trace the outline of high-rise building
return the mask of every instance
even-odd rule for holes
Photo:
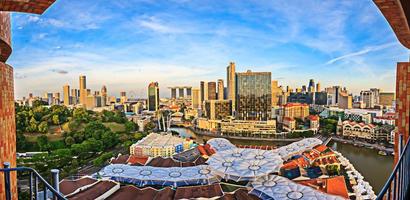
[[[376,104],[376,100],[375,93],[373,91],[369,90],[367,91],[361,91],[360,93],[361,99],[364,104],[364,107],[367,108],[374,108],[374,107]]]
[[[228,99],[228,100],[232,100],[232,104],[233,110],[234,112],[236,108],[236,69],[235,64],[234,62],[230,62],[228,67],[227,68],[227,89],[228,95],[227,93]]]
[[[321,86],[319,82],[316,84],[316,92],[321,92]]]
[[[185,88],[181,87],[179,89],[178,87],[179,93],[179,98],[184,98],[184,89]]]
[[[315,92],[315,84],[314,79],[310,79],[309,81],[308,90],[310,92]]]
[[[389,107],[393,106],[395,99],[395,93],[393,92],[381,92],[379,98],[379,104],[383,106]]]
[[[177,89],[174,87],[170,88],[171,90],[171,99],[176,99],[177,97]]]
[[[216,82],[208,82],[207,87],[208,85],[208,100],[215,100],[217,99],[216,88]]]
[[[380,89],[376,88],[371,88],[370,91],[372,91],[374,95],[375,104],[378,105],[380,102]]]
[[[224,84],[223,79],[218,79],[218,100],[224,100],[224,95],[225,97],[224,92]]]
[[[64,104],[64,105],[68,106],[72,104],[72,99],[70,95],[70,86],[68,85],[64,85],[66,86],[63,86]]]
[[[236,73],[236,93],[237,91],[236,100],[236,117],[241,120],[254,120],[265,121],[270,119],[271,115],[272,108],[271,107],[272,103],[271,78],[271,72],[252,72],[249,70],[246,72]]]
[[[159,86],[158,82],[151,82],[148,87],[148,102],[147,106],[149,111],[158,111],[159,107]]]
[[[209,100],[205,101],[205,115],[206,115],[208,119],[215,120],[219,120],[224,119],[230,116],[232,116],[232,101],[230,100]]]
[[[273,80],[272,83],[272,106],[276,106],[280,105],[281,101],[282,101],[281,96],[283,96],[283,92],[281,87],[278,86],[278,82],[277,80]]]
[[[339,100],[338,107],[342,109],[349,109],[353,108],[353,96],[350,94],[344,93],[346,92],[341,92],[339,95]]]
[[[192,87],[186,87],[186,92],[187,98],[191,98],[192,94]]]
[[[192,90],[192,94],[191,98],[192,106],[193,109],[197,109],[200,108],[200,89],[196,88],[193,88]]]
[[[103,84],[101,91],[101,106],[105,106],[108,105],[108,100],[107,87],[104,85]]]
[[[80,104],[86,104],[87,95],[86,82],[86,76],[82,75],[79,78],[79,89],[80,95],[79,100],[80,98]]]
[[[53,103],[53,94],[51,93],[45,93],[44,96],[45,101],[49,104],[47,105],[52,105]]]
[[[123,104],[127,101],[128,101],[128,99],[125,91],[121,91],[123,92],[120,92],[120,103]]]
[[[205,99],[205,83],[206,82],[202,81],[200,83],[200,99],[199,103],[201,108],[202,108],[203,103]]]

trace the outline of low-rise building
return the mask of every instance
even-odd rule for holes
[[[310,124],[310,130],[311,130],[315,133],[317,133],[319,129],[320,124],[319,121],[320,119],[318,115],[311,115],[309,116]]]
[[[221,130],[220,131],[224,134],[246,133],[253,134],[275,134],[276,132],[276,121],[274,120],[262,121],[255,121],[235,120],[231,120],[233,121],[226,122],[222,121],[220,126]]]
[[[347,121],[347,120],[342,123],[338,122],[338,135],[342,135],[344,137],[363,139],[377,141],[382,140],[389,141],[391,138],[391,132],[394,131],[394,126],[390,125],[387,125],[377,126],[373,124],[368,124],[361,122],[360,123],[352,121]]]
[[[289,132],[295,130],[296,128],[296,120],[293,118],[288,117],[284,117],[282,122],[283,126],[283,129],[289,131]]]
[[[171,134],[165,134],[151,133],[145,137],[141,140],[134,144],[130,148],[130,154],[134,156],[143,157],[147,156],[150,157],[159,157],[157,156],[165,157],[169,157],[175,154],[183,151],[186,147],[190,147],[192,145],[193,141],[174,136]]]

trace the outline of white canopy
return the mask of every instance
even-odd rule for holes
[[[298,200],[296,199],[305,200],[342,200],[345,198],[338,196],[331,195],[323,193],[310,187],[295,183],[288,179],[280,176],[272,175],[261,177],[255,181],[251,182],[252,189],[251,194],[253,194],[264,200],[269,199],[291,199]]]
[[[283,163],[281,157],[271,151],[255,149],[234,148],[227,150],[223,151],[219,151],[215,154],[211,156],[207,162],[214,172],[220,176],[234,181],[253,180],[261,176],[265,176],[271,173],[278,172]]]
[[[222,151],[232,149],[237,147],[228,140],[223,138],[214,138],[207,141],[207,144],[210,144],[211,147],[217,151]]]
[[[301,140],[282,147],[272,150],[273,152],[279,154],[285,161],[294,155],[302,154],[301,153],[307,150],[309,150],[318,145],[322,144],[322,142],[320,139],[314,138],[307,138]]]
[[[220,178],[213,173],[210,167],[206,165],[202,165],[191,167],[174,167],[166,168],[146,166],[133,166],[121,164],[113,164],[107,166],[101,170],[98,174],[103,177],[112,179],[120,182],[133,184],[139,186],[151,185],[174,186],[196,185],[209,184],[215,183],[220,181]]]

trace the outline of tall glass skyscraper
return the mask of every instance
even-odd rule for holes
[[[254,120],[265,121],[270,119],[271,115],[271,97],[272,99],[271,90],[271,72],[252,72],[249,70],[246,72],[240,73],[236,73],[236,118],[240,120]]]
[[[149,111],[157,111],[159,108],[159,86],[158,82],[151,82],[148,87],[148,104],[147,106]]]

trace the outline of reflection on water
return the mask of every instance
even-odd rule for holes
[[[341,153],[345,157],[350,160],[354,167],[364,176],[366,181],[368,181],[373,188],[376,194],[380,191],[387,179],[393,169],[393,163],[394,161],[393,156],[385,156],[379,155],[377,150],[369,149],[355,146],[350,144],[346,144],[339,142],[331,141],[328,146],[337,151]]]
[[[248,145],[267,146],[283,146],[288,144],[292,142],[288,142],[268,141],[260,141],[248,139],[244,140],[233,139],[229,139],[233,144],[240,145]],[[210,139],[214,138],[213,137],[197,135],[192,131],[190,129],[184,128],[178,128],[174,127],[170,129],[177,132],[178,132],[180,136],[185,137],[191,137],[195,138],[195,141],[199,143],[203,143]]]
[[[374,191],[377,193],[380,191],[387,179],[393,169],[393,156],[386,156],[378,155],[378,151],[376,150],[353,146],[354,145],[339,143],[340,142],[331,141],[328,146],[337,151],[343,154],[365,178],[373,187]],[[241,140],[229,139],[233,144],[240,145],[261,145],[278,146],[282,146],[288,144],[288,142],[259,141],[249,140]],[[172,128],[172,130],[177,131],[180,136],[187,137],[193,137],[198,143],[202,143],[212,138],[207,136],[201,136],[197,135],[189,129],[183,128]]]

